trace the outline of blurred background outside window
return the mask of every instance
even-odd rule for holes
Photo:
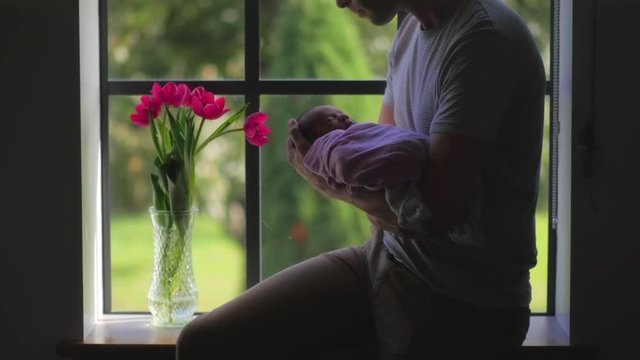
[[[260,77],[264,80],[295,80],[309,82],[321,80],[385,80],[386,60],[397,26],[395,21],[383,27],[376,27],[335,5],[332,0],[245,0],[186,1],[108,0],[108,32],[107,36],[108,78],[110,82],[133,80],[144,81],[221,80],[243,81],[245,72],[244,29],[258,25],[260,33]],[[312,105],[334,104],[360,122],[376,122],[381,104],[382,94],[341,95],[337,86],[333,95],[260,95],[260,110],[270,114],[271,142],[261,149],[262,273],[264,278],[284,268],[325,251],[364,242],[369,237],[369,221],[359,211],[341,202],[327,200],[312,189],[287,164],[285,152],[286,121]],[[131,125],[129,117],[139,96],[110,95],[108,103],[109,155],[109,173],[104,175],[109,185],[110,222],[109,227],[111,312],[147,312],[146,296],[152,270],[153,246],[148,208],[151,203],[149,175],[153,150],[148,131]],[[211,144],[201,156],[196,171],[199,185],[196,197],[200,212],[196,221],[193,242],[194,270],[200,296],[198,311],[208,311],[235,297],[245,289],[245,143],[241,137],[223,137]],[[538,265],[532,273],[533,298],[532,311],[547,311],[547,274],[549,161],[548,120],[547,116],[537,217]],[[550,53],[550,0],[507,0],[527,21],[542,54],[548,74]],[[245,24],[245,7],[259,5],[260,24]],[[246,101],[241,94],[226,97],[235,109]]]

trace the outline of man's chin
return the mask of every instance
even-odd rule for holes
[[[393,20],[396,16],[396,14],[393,14],[393,15],[385,17],[381,16],[375,16],[377,17],[369,16],[368,18],[370,22],[374,25],[378,26],[382,26],[386,25]]]

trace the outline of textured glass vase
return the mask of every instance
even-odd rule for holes
[[[193,275],[192,256],[192,231],[198,208],[193,207],[190,211],[180,212],[158,211],[152,206],[149,210],[152,219],[154,242],[154,265],[151,283],[148,294],[148,304],[152,317],[152,325],[163,327],[173,327],[182,326],[192,319],[197,305],[197,289]]]

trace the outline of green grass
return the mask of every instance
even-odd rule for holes
[[[198,214],[193,233],[192,247],[194,274],[199,293],[198,311],[208,311],[226,302],[241,293],[245,286],[245,253],[243,245],[226,234],[212,218]],[[147,311],[147,292],[150,284],[153,265],[153,242],[150,218],[148,214],[117,216],[111,219],[112,311]]]
[[[122,215],[111,218],[112,311],[147,311],[147,291],[150,283],[153,264],[153,246],[152,231],[149,216],[145,213],[137,215]],[[245,282],[245,253],[243,245],[226,234],[214,220],[204,215],[199,215],[196,220],[193,236],[193,251],[194,273],[199,292],[199,300],[198,311],[208,311],[232,299],[244,290]],[[546,213],[538,213],[537,218],[538,266],[530,273],[533,292],[531,307],[533,312],[545,312],[547,307],[547,253],[548,221]]]

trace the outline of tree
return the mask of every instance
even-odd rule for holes
[[[287,133],[287,120],[296,116],[309,106],[327,103],[343,109],[358,119],[366,121],[375,121],[380,107],[380,98],[370,97],[351,97],[335,95],[310,97],[300,96],[264,97],[262,107],[271,117],[271,125],[273,129],[271,144],[262,149],[262,163],[263,185],[262,191],[263,239],[263,276],[267,276],[283,268],[320,253],[345,246],[361,243],[368,238],[369,222],[361,211],[345,203],[326,199],[302,179],[287,163],[285,148]],[[275,23],[275,30],[267,43],[272,45],[267,77],[277,78],[324,79],[370,79],[372,75],[361,36],[351,14],[336,8],[334,3],[326,1],[291,0],[282,5]]]
[[[191,1],[167,0],[149,5],[148,0],[109,0],[109,69],[111,78],[132,79],[220,79],[243,78],[244,2],[232,0],[195,0]],[[310,188],[287,164],[284,151],[287,120],[313,104],[332,103],[361,121],[376,121],[381,99],[371,96],[263,96],[260,109],[271,115],[272,143],[262,149],[264,268],[265,275],[320,252],[363,241],[368,234],[368,223],[360,212],[345,204],[325,199]],[[385,72],[386,52],[394,32],[395,22],[383,27],[376,27],[325,0],[271,0],[261,2],[261,24],[263,43],[261,54],[263,77],[287,79],[363,79],[382,78]],[[149,175],[153,149],[146,133],[137,132],[127,119],[138,98],[112,97],[110,101],[110,172],[112,209],[117,212],[145,211],[150,202]],[[229,209],[244,209],[244,141],[238,137],[225,139],[203,155],[198,173],[200,186],[197,201],[202,212],[213,214],[238,239],[243,239],[243,223],[238,227],[231,225]],[[549,0],[504,0],[525,18],[545,59],[549,50]],[[548,146],[544,147],[541,179],[541,208],[546,206],[546,190],[548,186]],[[244,99],[227,97],[238,104]]]
[[[113,79],[205,79],[238,78],[243,77],[244,3],[232,0],[206,1],[192,1],[168,0],[149,6],[149,2],[144,0],[110,0],[108,4],[109,48],[109,77]],[[129,117],[139,97],[118,97],[110,97],[110,118],[109,122],[111,206],[114,212],[132,212],[145,211],[151,202],[149,178],[153,156],[153,147],[146,131],[140,131],[131,124]],[[219,139],[202,153],[197,172],[199,185],[196,199],[201,211],[212,213],[219,219],[229,220],[226,216],[229,212],[221,210],[244,203],[244,171],[243,167],[244,151],[244,140],[240,136]],[[226,97],[236,110],[244,102],[242,98]],[[243,238],[244,230],[240,231],[236,228],[234,234],[239,240]],[[205,133],[215,126],[215,122],[208,123]]]

